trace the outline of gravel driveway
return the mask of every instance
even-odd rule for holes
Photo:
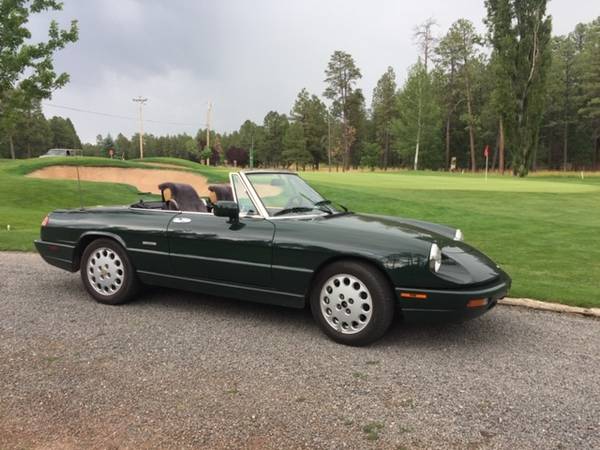
[[[78,276],[48,266],[36,254],[0,253],[0,448],[137,448],[141,447],[266,448],[395,448],[600,448],[600,320],[501,306],[481,318],[461,325],[402,326],[398,322],[383,340],[367,348],[344,347],[325,338],[307,312],[206,297],[175,291],[147,290],[137,302],[119,307],[98,305],[84,291]]]

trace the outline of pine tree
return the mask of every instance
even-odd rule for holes
[[[257,159],[265,165],[269,167],[279,165],[282,160],[281,154],[283,147],[283,140],[289,123],[286,115],[278,113],[274,111],[270,111],[264,118],[262,138],[260,142],[257,142],[256,155]]]
[[[299,165],[304,166],[310,162],[312,158],[310,153],[306,147],[303,124],[299,122],[293,122],[287,127],[283,141],[283,146],[282,159],[286,165],[295,164],[297,171]]]
[[[584,64],[583,69],[583,105],[579,111],[580,116],[586,120],[590,125],[592,132],[592,166],[597,169],[600,165],[600,17],[590,24],[586,34],[584,47],[582,52]]]
[[[471,22],[465,19],[460,19],[454,22],[445,37],[440,42],[436,52],[440,58],[440,65],[451,81],[451,88],[456,90],[455,94],[462,90],[462,97],[467,109],[466,120],[469,133],[470,167],[474,172],[477,168],[475,149],[475,139],[476,113],[474,107],[473,89],[474,77],[474,66],[479,56],[479,47],[481,40]],[[456,104],[451,95],[450,106],[451,112]]]
[[[325,72],[326,76],[325,82],[329,85],[324,92],[324,96],[332,101],[332,114],[336,117],[341,119],[342,131],[343,159],[343,170],[349,169],[350,159],[351,146],[355,139],[351,138],[356,135],[356,127],[352,126],[349,119],[350,111],[353,104],[356,110],[357,98],[359,97],[353,95],[356,83],[362,76],[351,55],[342,51],[335,51],[332,55]],[[354,128],[354,132],[350,129]]]
[[[324,103],[315,95],[310,95],[306,89],[302,89],[297,97],[290,114],[292,119],[302,124],[306,149],[310,153],[314,167],[318,169],[320,162],[326,159],[326,138],[328,130],[327,118],[327,109]]]
[[[17,157],[25,157],[29,158],[43,154],[51,147],[51,132],[48,123],[41,110],[41,105],[39,101],[34,101],[28,109],[19,114],[16,129],[14,136],[14,144]]]
[[[372,108],[372,114],[377,142],[383,148],[382,163],[383,168],[387,169],[390,159],[391,130],[393,121],[398,116],[396,92],[397,88],[394,71],[392,67],[388,67],[387,71],[379,79],[373,93]],[[375,147],[371,146],[366,150],[372,152]],[[370,154],[367,159],[372,163],[372,155]]]
[[[520,176],[526,176],[530,168],[537,142],[545,92],[545,80],[550,61],[549,54],[549,46],[551,31],[551,19],[546,13],[547,0],[486,0],[487,16],[486,23],[489,30],[489,37],[493,47],[493,57],[497,63],[497,78],[500,83],[508,82],[511,89],[504,89],[503,105],[504,121],[509,142],[513,147],[513,172]]]

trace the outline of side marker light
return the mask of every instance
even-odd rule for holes
[[[485,306],[488,304],[488,299],[486,298],[482,298],[484,299],[472,299],[468,301],[467,306],[469,308],[475,308]]]

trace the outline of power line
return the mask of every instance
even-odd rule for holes
[[[85,113],[115,118],[126,120],[138,121],[140,119],[135,117],[129,116],[125,116],[114,114],[89,110],[78,108],[68,106],[49,103],[44,102],[43,105],[49,107],[68,110]],[[178,122],[171,122],[154,120],[148,119],[144,119],[145,123],[146,122],[161,124],[173,125],[190,126],[197,126],[197,124]]]

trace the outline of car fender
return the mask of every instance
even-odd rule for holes
[[[81,256],[85,248],[91,242],[96,238],[108,238],[114,240],[118,243],[127,251],[127,246],[122,238],[118,235],[114,233],[103,231],[99,231],[93,230],[91,231],[87,231],[81,234],[78,240],[75,251],[76,257],[74,264],[77,269],[79,268]]]

